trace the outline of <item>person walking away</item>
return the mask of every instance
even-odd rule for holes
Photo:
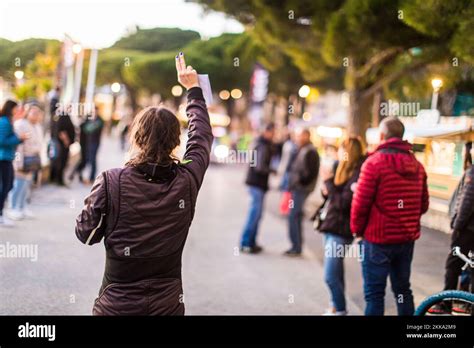
[[[17,116],[21,110],[16,102],[11,100],[7,100],[2,107],[0,111],[0,226],[9,227],[14,225],[3,213],[5,202],[13,185],[14,177],[13,161],[15,157],[15,152],[17,145],[30,137],[28,133],[15,134],[12,124],[12,119]]]
[[[75,138],[75,128],[67,111],[62,113],[56,117],[54,128],[53,138],[57,147],[57,155],[52,164],[51,181],[61,186],[65,186],[64,177],[64,173],[69,157],[69,149]]]
[[[334,176],[326,180],[322,186],[323,196],[326,200],[326,214],[318,229],[324,236],[324,271],[325,281],[331,294],[331,308],[324,314],[329,315],[347,315],[345,295],[344,264],[345,250],[352,244],[353,238],[350,228],[350,216],[353,194],[359,175],[361,166],[364,159],[363,150],[363,146],[360,140],[355,137],[345,138],[341,144],[338,151],[338,159]]]
[[[96,107],[96,112],[94,117],[90,118],[88,123],[85,125],[84,129],[86,136],[87,146],[87,162],[90,166],[89,182],[93,182],[96,176],[97,166],[97,156],[100,145],[102,133],[104,126],[104,122],[98,113],[98,109]]]
[[[81,123],[79,127],[79,133],[80,155],[80,159],[72,171],[69,176],[69,181],[72,182],[77,174],[80,183],[84,183],[83,175],[83,171],[87,164],[88,149],[87,145],[88,145],[86,132],[85,131],[85,127],[89,121],[90,123],[89,116],[85,116]],[[91,181],[95,178],[94,177]]]
[[[43,143],[42,130],[38,126],[41,120],[42,115],[42,111],[38,105],[34,104],[28,104],[26,110],[25,118],[15,121],[14,126],[15,134],[30,134],[29,138],[23,141],[17,148],[16,158],[14,162],[15,172],[15,177],[13,189],[11,193],[11,205],[12,209],[8,215],[13,220],[21,220],[25,218],[34,218],[33,213],[26,207],[28,193],[31,187],[33,177],[33,173],[41,169],[41,159],[40,155]]]
[[[186,67],[183,53],[176,57],[178,80],[187,90],[187,103],[186,112],[189,122],[188,140],[183,162],[179,163],[171,153],[180,143],[180,122],[172,112],[162,106],[153,106],[145,109],[136,116],[131,134],[133,158],[122,168],[109,169],[97,177],[82,211],[76,219],[76,235],[81,242],[90,245],[100,242],[103,237],[106,250],[106,264],[102,286],[93,308],[93,315],[185,315],[181,273],[182,253],[194,214],[197,196],[210,160],[210,152],[213,139],[209,116],[196,71],[190,66]]]
[[[470,165],[466,165],[467,169],[461,179],[458,193],[454,200],[454,213],[451,219],[451,227],[452,231],[451,238],[451,250],[448,255],[445,266],[445,271],[444,290],[454,290],[458,288],[459,277],[461,276],[463,267],[465,262],[458,257],[453,255],[452,251],[454,247],[460,247],[462,253],[468,255],[469,251],[474,251],[474,166]],[[461,306],[450,301],[446,301],[429,309],[429,313],[434,314],[468,313],[471,309],[466,306]],[[474,278],[471,273],[471,292],[474,288]],[[470,146],[470,157],[474,151]]]
[[[309,130],[305,129],[298,129],[295,133],[295,141],[298,147],[298,151],[295,158],[292,163],[289,174],[289,189],[291,193],[290,210],[288,217],[289,229],[289,237],[291,244],[291,248],[284,253],[288,256],[301,256],[303,244],[302,225],[304,204],[308,196],[315,188],[319,172],[320,162],[318,152],[311,142],[310,138],[311,134]]]
[[[240,250],[245,253],[254,254],[261,252],[263,248],[257,244],[257,238],[258,230],[264,207],[264,197],[269,188],[268,184],[269,176],[273,171],[271,168],[271,162],[273,151],[274,124],[270,123],[264,127],[263,131],[259,137],[258,137],[251,153],[251,162],[247,173],[246,182],[250,196],[250,205],[245,225],[241,237],[240,246]]]
[[[414,315],[414,304],[412,292],[410,288],[410,275],[415,241],[420,237],[420,216],[428,211],[429,197],[427,185],[427,176],[423,165],[417,161],[412,151],[412,145],[403,139],[405,129],[403,123],[396,117],[386,117],[379,126],[381,143],[363,164],[351,208],[351,231],[356,236],[362,239],[362,268],[366,306],[365,315],[384,315],[384,298],[387,279],[389,276],[399,315]]]

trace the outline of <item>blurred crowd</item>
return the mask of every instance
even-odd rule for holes
[[[80,126],[76,127],[71,117],[71,108],[61,106],[59,99],[59,88],[50,93],[49,105],[45,106],[35,100],[22,103],[11,100],[5,100],[0,110],[0,227],[13,227],[15,221],[34,218],[34,214],[29,207],[32,189],[38,187],[46,181],[59,186],[66,186],[77,177],[83,184],[89,184],[95,179],[97,168],[97,155],[100,144],[104,122],[98,113],[97,109],[91,110],[88,114],[78,116]],[[71,147],[77,141],[80,145],[80,153],[76,164],[72,169],[67,177],[65,171],[68,165]],[[83,172],[89,167],[89,175],[84,179]]]
[[[324,234],[324,277],[332,299],[326,315],[347,315],[345,294],[344,257],[357,257],[361,262],[366,306],[365,315],[383,315],[386,283],[389,277],[399,315],[413,315],[415,310],[410,280],[415,241],[421,236],[421,216],[427,212],[429,207],[429,196],[425,169],[412,152],[413,145],[404,140],[405,127],[397,117],[387,117],[380,124],[380,144],[372,153],[366,153],[363,141],[357,137],[346,137],[337,149],[325,152],[334,155],[328,170],[320,169],[320,160],[317,149],[311,143],[309,130],[304,128],[295,129],[281,146],[274,144],[275,130],[274,124],[268,124],[254,143],[252,152],[256,157],[256,161],[250,161],[246,182],[250,197],[250,206],[240,240],[241,252],[252,254],[262,253],[263,248],[257,241],[259,226],[264,209],[264,203],[270,175],[278,173],[281,178],[280,189],[282,193],[279,211],[288,218],[288,233],[290,248],[283,254],[290,257],[300,257],[303,250],[303,207],[309,195],[315,188],[320,174],[322,203],[312,216],[315,230]],[[468,291],[473,288],[470,270],[462,271],[465,262],[451,253],[453,247],[460,247],[462,253],[468,255],[474,248],[474,168],[472,164],[472,144],[466,144],[465,172],[450,202],[451,244],[445,267],[445,290],[461,288]],[[472,313],[471,305],[447,301],[430,308],[430,314]],[[274,168],[272,159],[278,151],[281,159],[278,168]]]

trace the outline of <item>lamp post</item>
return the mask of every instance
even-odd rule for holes
[[[16,85],[18,86],[22,84],[24,76],[24,71],[20,70],[16,70],[14,73],[14,76],[16,80]]]
[[[434,78],[431,80],[431,84],[433,88],[433,93],[431,103],[431,108],[432,110],[436,110],[438,101],[439,91],[443,84],[443,83],[442,79],[438,78]]]
[[[229,92],[228,90],[221,90],[219,93],[219,98],[225,102],[227,113],[229,117],[232,117],[234,109],[235,101],[236,100],[241,98],[243,94],[241,90],[236,88],[237,89],[233,89]]]
[[[179,110],[180,100],[183,93],[183,88],[179,85],[174,85],[171,90],[171,94],[173,95],[174,99],[175,106],[177,110]]]
[[[306,99],[309,95],[311,90],[309,86],[308,85],[305,85],[301,86],[298,92],[299,97],[302,99],[301,110],[301,116],[302,118],[305,112],[306,103]]]
[[[113,98],[112,103],[112,110],[111,117],[107,126],[108,134],[110,134],[112,129],[113,120],[116,110],[116,105],[117,97],[121,90],[121,85],[119,82],[115,82],[111,84],[110,89],[111,89]]]

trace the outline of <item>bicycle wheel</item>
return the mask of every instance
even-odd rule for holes
[[[465,302],[472,304],[474,304],[474,294],[468,292],[456,290],[447,290],[428,297],[418,306],[415,312],[415,316],[421,316],[425,315],[428,310],[434,305],[446,300],[453,300]]]

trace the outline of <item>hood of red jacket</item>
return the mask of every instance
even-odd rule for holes
[[[375,151],[375,153],[380,153],[385,155],[387,164],[390,166],[398,173],[402,176],[408,177],[417,175],[419,170],[419,163],[412,152],[413,145],[407,141],[402,140],[397,138],[392,138],[383,143],[379,145]]]

